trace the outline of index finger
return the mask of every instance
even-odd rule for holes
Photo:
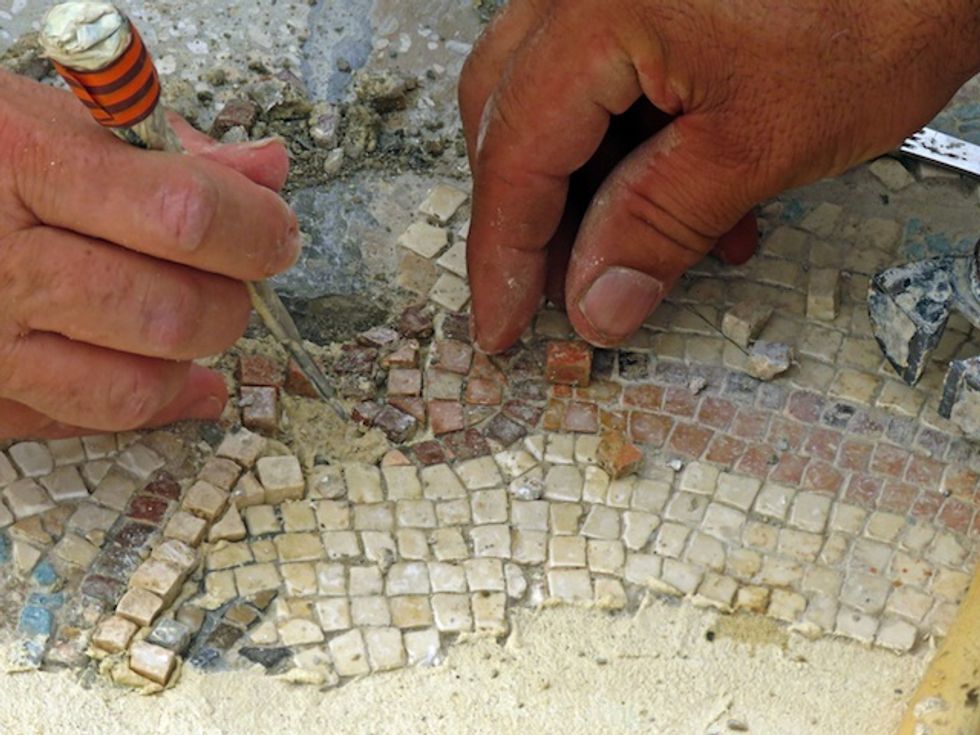
[[[493,352],[505,349],[523,333],[538,305],[544,289],[547,257],[545,248],[560,223],[567,197],[569,176],[588,161],[600,144],[612,115],[624,112],[642,93],[627,55],[592,25],[571,22],[560,4],[523,43],[487,104],[477,144],[472,221],[468,241],[468,268],[470,273],[477,342],[482,349]]]
[[[263,279],[292,265],[299,252],[298,225],[294,214],[278,195],[228,167],[202,157],[138,150],[91,125],[79,125],[74,116],[56,110],[39,131],[36,122],[26,119],[12,125],[15,139],[19,130],[24,130],[23,140],[7,140],[5,146],[12,154],[17,194],[28,210],[42,223],[105,240],[148,255],[243,280]]]

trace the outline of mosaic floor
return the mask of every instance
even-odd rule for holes
[[[333,462],[321,453],[302,462],[277,437],[282,397],[307,391],[297,371],[269,356],[244,352],[236,367],[238,401],[221,426],[4,446],[0,458],[0,599],[12,643],[8,669],[88,667],[129,685],[151,689],[171,682],[179,665],[212,670],[258,667],[297,681],[329,686],[376,671],[437,663],[448,645],[471,634],[505,636],[509,609],[555,603],[594,604],[613,611],[635,609],[645,594],[682,596],[694,604],[771,616],[808,635],[835,635],[905,653],[945,631],[969,582],[980,544],[980,451],[935,411],[944,360],[978,353],[980,338],[965,322],[952,324],[921,387],[911,390],[895,378],[872,339],[864,302],[869,275],[886,264],[973,244],[933,235],[918,220],[854,219],[845,205],[788,198],[764,208],[761,254],[742,269],[707,261],[690,275],[629,345],[612,352],[575,343],[564,315],[545,310],[519,345],[504,355],[486,358],[469,344],[465,263],[466,195],[454,187],[436,187],[419,207],[417,222],[396,238],[407,270],[420,258],[438,268],[427,302],[365,333],[324,359],[357,423],[381,430],[392,444],[379,463]],[[745,375],[745,351],[722,332],[725,314],[749,299],[773,308],[755,326],[761,340],[788,344],[797,355],[790,371],[768,383]],[[862,172],[885,198],[896,188],[924,186],[892,161]],[[977,194],[948,179],[951,195],[975,203]]]

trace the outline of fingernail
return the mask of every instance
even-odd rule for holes
[[[255,150],[260,150],[282,141],[282,138],[275,136],[265,138],[253,141],[234,143],[222,143],[218,142],[207,146],[204,150],[206,152],[211,152],[223,150],[232,147],[236,147],[240,149]]]
[[[640,271],[623,267],[614,267],[609,269],[594,282],[579,303],[579,307],[584,317],[597,332],[615,342],[626,338],[637,330],[664,296],[664,286],[661,281]]]
[[[243,147],[250,149],[257,150],[262,149],[277,144],[283,144],[283,139],[278,136],[272,136],[261,139],[255,141],[251,141],[243,144]]]

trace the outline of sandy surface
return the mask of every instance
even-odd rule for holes
[[[874,735],[891,733],[929,655],[899,656],[835,640],[811,642],[787,634],[764,618],[718,618],[716,614],[657,601],[634,617],[610,617],[599,611],[566,608],[521,613],[506,646],[487,639],[456,646],[443,666],[371,676],[337,690],[321,691],[247,673],[203,675],[187,669],[177,687],[152,698],[101,685],[84,690],[72,674],[7,675],[0,686],[0,732],[9,735],[150,733],[154,735],[247,735],[251,733],[525,733],[530,728],[547,733],[655,733],[659,735],[701,735],[730,733],[729,719],[741,720],[756,735]],[[707,641],[706,632],[715,631],[714,642]]]

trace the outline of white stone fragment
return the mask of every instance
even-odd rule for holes
[[[162,468],[165,464],[165,460],[152,450],[141,444],[134,444],[125,451],[121,453],[117,459],[118,464],[135,476],[143,480],[147,479],[156,471]]]
[[[824,321],[833,321],[838,316],[840,295],[840,270],[833,268],[811,268],[809,273],[807,299],[807,316],[812,319]]]
[[[41,479],[41,483],[46,489],[54,502],[59,503],[87,499],[89,494],[88,489],[75,466],[64,466],[57,469],[49,475]]]
[[[446,224],[467,199],[468,195],[456,188],[444,185],[437,185],[430,190],[426,198],[419,207],[419,213],[436,218],[442,224]]]
[[[49,440],[47,443],[55,463],[55,467],[60,467],[83,463],[86,458],[85,452],[80,439],[78,437],[56,440]],[[0,484],[2,484],[2,478],[0,478]]]
[[[416,222],[409,226],[398,240],[398,244],[416,253],[426,259],[430,259],[437,255],[448,243],[448,233],[444,228],[431,225],[425,222]]]
[[[470,300],[470,288],[466,281],[459,277],[450,273],[443,273],[438,278],[430,291],[429,298],[436,304],[454,312],[460,312]]]
[[[278,504],[291,499],[302,499],[305,492],[305,482],[300,464],[297,458],[292,456],[278,456],[274,457],[264,457],[258,460],[256,464],[257,475],[266,492],[266,502],[270,504]]]
[[[869,164],[869,171],[883,184],[890,190],[894,192],[900,191],[915,182],[914,176],[898,161],[891,158],[881,158]]]
[[[743,348],[748,347],[751,341],[755,339],[765,326],[773,312],[772,306],[755,301],[749,300],[738,303],[725,314],[722,321],[722,333],[728,338]]]
[[[27,477],[39,477],[49,474],[54,468],[54,460],[49,450],[44,444],[37,442],[23,442],[11,446],[8,451],[11,459],[23,475]]]

